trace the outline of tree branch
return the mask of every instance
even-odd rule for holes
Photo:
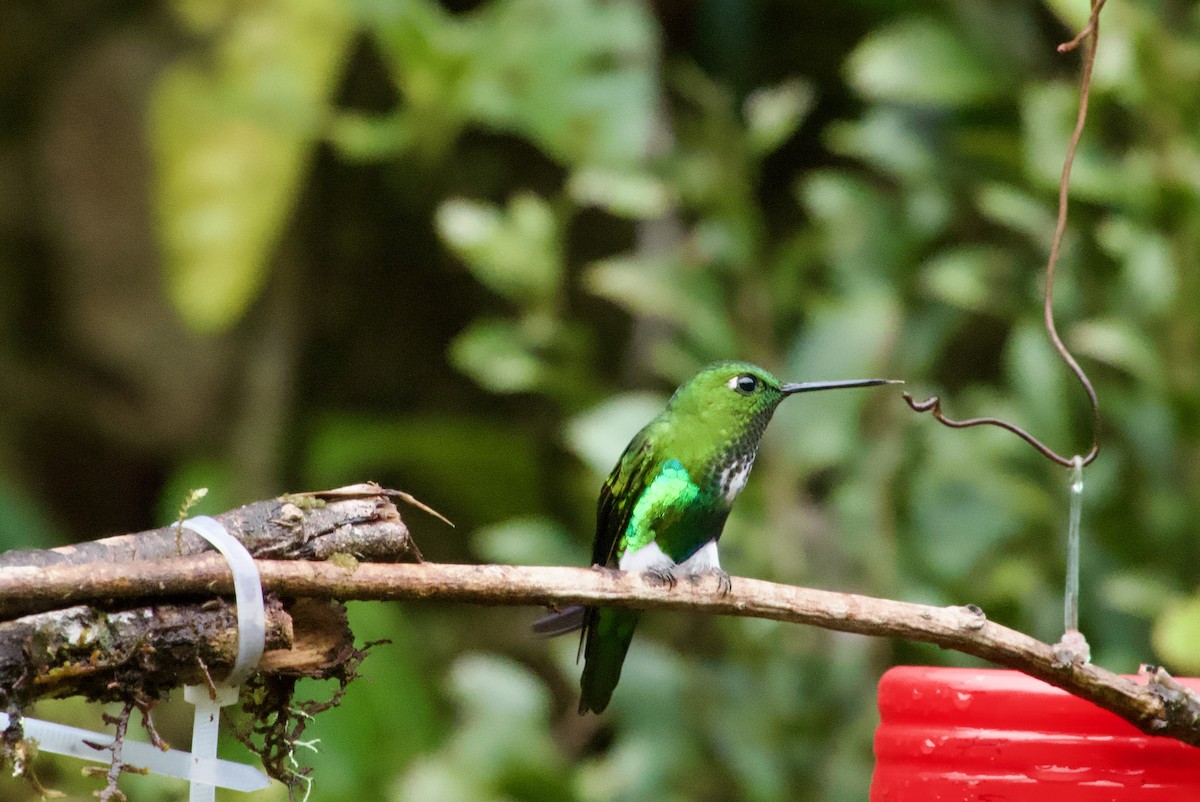
[[[990,621],[975,607],[935,607],[735,577],[730,593],[722,596],[715,581],[683,582],[671,589],[647,583],[638,575],[602,569],[484,565],[346,563],[262,560],[258,562],[265,589],[282,596],[366,600],[432,600],[491,605],[543,605],[553,607],[578,604],[693,611],[779,620],[865,635],[902,638],[933,643],[1027,673],[1111,711],[1150,734],[1165,735],[1200,747],[1199,705],[1193,695],[1168,700],[1161,692],[1162,682],[1148,688],[1097,666],[1067,659],[1051,645]],[[138,598],[153,595],[227,594],[232,591],[231,577],[223,559],[214,554],[149,563],[60,567],[0,570],[0,606],[11,598],[61,605],[99,599]]]
[[[289,494],[275,499],[253,503],[213,516],[256,557],[280,559],[325,559],[336,553],[349,553],[378,562],[420,561],[421,557],[391,498],[398,498],[442,517],[404,492],[384,489],[372,482],[327,491]],[[116,536],[48,550],[13,550],[0,553],[0,568],[156,560],[204,553],[212,548],[200,535],[173,525],[147,531]],[[8,613],[9,606],[0,606],[0,613]]]
[[[69,593],[34,598],[18,592],[0,598],[0,702],[17,707],[39,697],[78,695],[94,700],[157,699],[182,683],[194,684],[225,678],[235,658],[237,647],[236,619],[232,605],[194,588],[190,599],[178,599],[152,581],[156,568],[184,555],[212,554],[210,545],[196,534],[173,526],[47,550],[18,550],[0,554],[0,573],[16,587],[43,586],[47,577],[75,574],[110,577],[115,564],[135,577],[131,592],[110,593],[107,599],[83,595],[89,606],[72,606]],[[302,493],[254,503],[215,516],[255,557],[388,561],[421,559],[393,500],[398,498],[428,510],[409,495],[369,483],[316,493]],[[267,598],[267,649],[259,665],[261,673],[280,681],[294,677],[342,678],[360,658],[342,606],[328,600]],[[113,603],[117,598],[136,601],[122,605]]]
[[[421,556],[392,499],[399,498],[438,517],[442,517],[404,492],[384,489],[371,482],[327,491],[291,494],[275,499],[251,503],[214,517],[257,558],[274,559],[323,560],[341,554],[375,562],[420,561]],[[113,564],[146,563],[211,552],[211,547],[201,536],[189,530],[171,526],[137,533],[120,535],[58,548],[0,552],[0,574],[39,578],[46,569],[71,565],[83,566],[84,573],[102,572]],[[0,620],[45,610],[61,608],[69,603],[43,597],[40,603],[17,595],[0,598]]]
[[[225,677],[236,659],[238,648],[236,611],[233,604],[216,598],[203,603],[150,605],[112,611],[81,605],[39,613],[0,623],[0,688],[20,702],[45,697],[83,696],[93,701],[125,701],[134,684],[143,696],[155,699],[184,684],[198,684]],[[272,596],[265,604],[265,648],[259,670],[273,675],[324,677],[335,673],[354,653],[354,639],[341,604],[309,598],[283,604]]]

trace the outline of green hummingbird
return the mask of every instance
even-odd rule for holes
[[[676,389],[664,410],[632,438],[603,486],[599,498],[592,561],[595,566],[615,564],[622,571],[638,571],[657,582],[673,586],[679,576],[694,580],[704,574],[716,574],[723,595],[732,587],[718,560],[717,544],[734,500],[743,488],[753,464],[762,435],[777,406],[791,394],[819,390],[875,386],[896,382],[879,379],[784,384],[763,368],[748,363],[727,361],[709,365]],[[609,703],[640,616],[639,610],[620,608],[573,607],[543,619],[533,626],[540,634],[557,635],[582,627],[581,650],[584,658],[579,713],[603,711]]]

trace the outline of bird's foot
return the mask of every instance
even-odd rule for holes
[[[713,573],[717,576],[719,590],[721,596],[726,596],[732,591],[732,581],[730,575],[726,572],[720,569],[716,569]]]
[[[726,596],[732,590],[732,583],[730,575],[720,568],[700,572],[688,574],[689,581],[694,584],[706,576],[715,576],[717,580],[719,592],[721,596]]]
[[[669,568],[650,568],[642,573],[644,580],[649,584],[661,587],[665,586],[672,590],[675,586],[677,581],[675,576]]]

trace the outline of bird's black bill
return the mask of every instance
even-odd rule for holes
[[[798,393],[834,389],[857,388],[869,387],[890,384],[902,384],[904,380],[880,379],[861,379],[859,380],[851,380],[820,382],[789,383],[782,385],[781,390],[786,395]]]

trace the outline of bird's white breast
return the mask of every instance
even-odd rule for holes
[[[719,477],[721,491],[727,503],[731,503],[744,488],[754,460],[753,456],[748,459],[736,461],[723,469]]]

